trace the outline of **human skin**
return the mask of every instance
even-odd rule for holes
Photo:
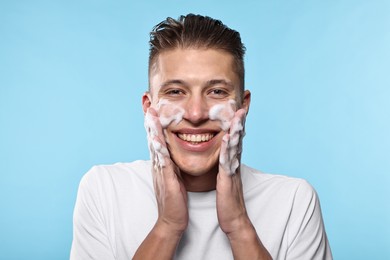
[[[180,169],[183,181],[188,191],[201,191],[214,190],[216,186],[215,182],[218,171],[218,161],[221,142],[225,132],[221,131],[219,122],[209,120],[209,111],[211,107],[231,99],[240,100],[239,79],[233,68],[233,58],[227,53],[210,49],[206,50],[189,49],[185,50],[177,49],[173,51],[167,51],[160,54],[155,67],[150,76],[150,92],[143,97],[144,112],[150,107],[157,109],[159,100],[164,99],[179,105],[184,108],[185,112],[182,123],[175,125],[170,125],[165,131],[165,138],[171,158]],[[204,144],[195,146],[187,143],[183,144],[177,136],[178,132],[198,134],[204,134],[211,133],[215,135],[211,142],[207,142],[207,148],[203,149]],[[245,91],[242,109],[249,110],[250,92]]]
[[[213,106],[235,100],[239,108],[235,113],[232,119],[232,124],[243,125],[249,108],[250,100],[250,91],[240,92],[238,77],[233,68],[233,57],[224,51],[212,49],[175,49],[160,53],[157,60],[150,74],[150,92],[145,93],[142,99],[143,110],[156,128],[155,135],[151,137],[158,147],[166,147],[169,153],[162,153],[164,163],[152,168],[158,208],[158,218],[155,225],[136,252],[134,259],[172,259],[177,245],[188,224],[187,191],[194,191],[198,192],[216,190],[217,201],[216,206],[220,227],[226,233],[231,245],[234,259],[270,259],[268,252],[263,246],[247,214],[243,196],[241,179],[239,168],[234,173],[229,171],[235,167],[220,165],[220,154],[224,155],[225,161],[229,159],[230,133],[222,130],[220,122],[210,119],[209,112]],[[158,102],[163,99],[184,109],[183,119],[179,122],[170,124],[163,128],[159,119]],[[184,134],[189,135],[199,135],[208,140],[204,142],[194,142],[182,139]],[[237,147],[241,145],[242,136],[239,136],[239,142],[234,142]],[[236,149],[239,153],[234,156],[240,162],[240,149]],[[230,127],[238,129],[234,136],[240,135],[240,127]]]

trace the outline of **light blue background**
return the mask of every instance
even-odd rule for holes
[[[148,158],[141,106],[141,96],[147,87],[148,32],[157,23],[168,16],[176,17],[189,12],[205,14],[220,19],[240,32],[247,48],[246,65],[246,82],[253,95],[251,110],[248,118],[243,161],[264,171],[305,178],[315,187],[320,196],[327,233],[336,259],[390,259],[390,136],[390,1],[335,1],[205,1],[116,1],[100,0],[58,1],[50,0],[22,1],[2,0],[0,6],[0,259],[68,259],[72,237],[72,213],[79,180],[92,165]]]

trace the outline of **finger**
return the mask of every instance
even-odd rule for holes
[[[242,151],[242,140],[245,135],[245,128],[246,110],[242,109],[239,109],[235,114],[234,118],[232,120],[230,131],[231,140],[230,145],[231,146],[230,153],[230,157],[233,161],[233,158],[237,158],[238,160],[242,159],[240,158]]]
[[[153,128],[154,132],[153,131],[154,136],[158,136],[161,142],[165,145],[165,139],[163,133],[163,129],[160,121],[159,116],[157,112],[154,108],[151,107],[147,109],[146,116],[146,120],[150,120],[147,122],[151,124],[150,126]]]
[[[153,162],[154,168],[158,167],[160,168],[165,166],[165,157],[169,156],[169,153],[167,149],[164,136],[162,132],[162,128],[158,117],[156,112],[153,108],[149,108],[146,112],[145,117],[145,122],[144,122],[147,133],[148,140],[151,159]]]
[[[231,122],[229,134],[226,134],[223,138],[221,143],[220,156],[220,169],[226,176],[230,176],[236,173],[239,167],[240,163],[242,148],[242,139],[245,133],[244,130],[244,125],[246,113],[245,109],[239,109],[235,114]]]
[[[165,189],[167,184],[169,188],[170,187],[169,183],[173,183],[174,186],[176,186],[178,182],[178,176],[180,177],[179,171],[177,167],[173,162],[170,157],[170,156],[165,139],[162,126],[157,111],[152,108],[149,108],[146,113],[147,119],[146,118],[147,123],[146,124],[152,129],[149,131],[150,135],[149,141],[150,140],[151,151],[155,151],[152,156],[154,161],[155,169],[154,171],[159,173],[156,180],[157,184]]]
[[[221,144],[219,159],[219,172],[220,172],[225,175],[231,175],[230,169],[230,165],[229,150],[228,151],[229,143],[229,134],[225,134],[222,139]]]
[[[246,115],[246,111],[244,109],[241,109],[237,110],[231,122],[230,129],[230,134],[232,135],[241,132],[243,132],[245,124]]]

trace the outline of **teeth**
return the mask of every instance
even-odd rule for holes
[[[186,141],[196,143],[204,142],[208,141],[214,137],[214,134],[196,134],[198,135],[190,134],[178,134],[178,137],[183,140]]]

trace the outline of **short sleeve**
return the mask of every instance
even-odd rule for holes
[[[317,194],[311,185],[305,181],[302,180],[295,193],[293,208],[291,212],[288,229],[288,235],[289,245],[287,255],[287,259],[312,260],[329,260],[333,259],[325,231],[319,200]]]
[[[94,167],[81,179],[79,187],[73,217],[73,239],[70,257],[71,260],[88,259],[104,259],[106,260],[115,259],[112,248],[108,239],[103,213],[101,207],[101,194],[99,192],[99,181],[97,177],[99,173],[102,169],[98,167]]]

